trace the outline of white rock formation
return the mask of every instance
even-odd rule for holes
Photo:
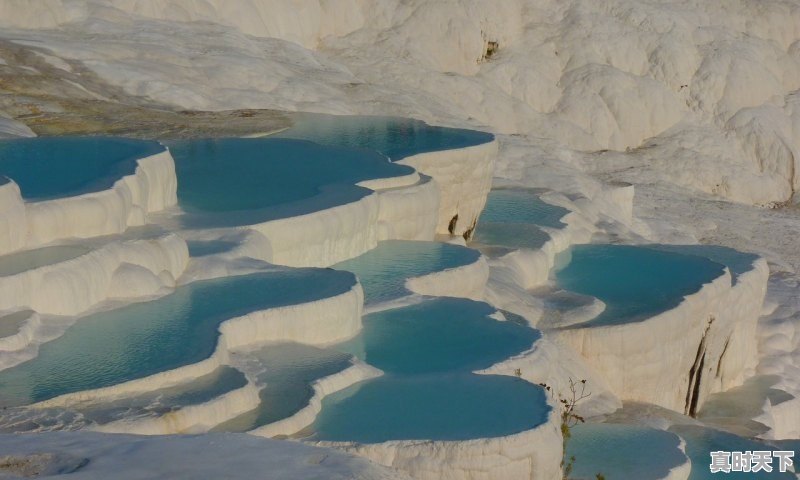
[[[0,311],[21,308],[29,308],[41,314],[64,315],[77,315],[108,299],[154,295],[163,287],[174,288],[176,280],[183,272],[189,259],[185,241],[177,235],[168,234],[151,239],[114,241],[70,260],[40,267],[9,276],[0,276]]]
[[[492,179],[497,151],[497,141],[465,148],[423,153],[404,158],[396,163],[412,166],[420,172],[433,178],[441,188],[441,198],[436,233],[462,235],[475,228],[492,184]]]
[[[8,253],[24,247],[31,248],[66,238],[82,238],[121,233],[131,226],[140,226],[146,222],[147,215],[177,203],[177,183],[174,162],[168,150],[139,160],[134,174],[121,177],[110,189],[75,196],[35,202],[25,202],[21,197],[18,186],[11,181],[0,185],[0,211],[5,214],[0,223],[0,254]]]
[[[418,154],[400,161],[417,167],[427,175],[412,174],[399,177],[366,181],[358,184],[375,191],[358,200],[333,207],[319,206],[319,211],[273,220],[244,227],[260,233],[267,241],[261,252],[253,252],[254,257],[273,263],[297,267],[310,266],[328,266],[360,255],[375,247],[380,240],[433,240],[437,233],[446,233],[454,215],[459,215],[459,221],[455,223],[454,233],[459,235],[474,227],[490,188],[497,147],[495,141],[470,147]]]
[[[731,285],[731,277],[728,271],[695,293],[688,296],[675,308],[641,321],[622,324],[581,328],[575,327],[548,331],[551,337],[570,345],[598,372],[605,378],[612,391],[622,399],[647,402],[692,415],[701,407],[709,394],[740,385],[745,378],[754,372],[758,357],[756,327],[766,290],[768,267],[762,258],[755,262],[752,270],[740,275],[735,285]]]

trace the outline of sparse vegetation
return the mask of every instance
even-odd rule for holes
[[[580,423],[584,423],[586,419],[576,412],[576,408],[579,402],[591,396],[591,392],[587,392],[587,383],[585,379],[576,381],[569,377],[569,393],[565,396],[556,393],[552,387],[543,383],[539,384],[555,398],[561,406],[561,423],[560,427],[562,436],[562,459],[561,463],[563,479],[570,480],[576,458],[573,456],[567,457],[567,446],[572,434],[571,431],[573,427]],[[599,473],[596,476],[596,480],[605,480],[605,476]]]

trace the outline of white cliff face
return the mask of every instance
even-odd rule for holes
[[[735,285],[731,285],[731,278],[728,272],[702,287],[697,293],[687,296],[680,305],[673,309],[642,321],[610,326],[586,327],[574,327],[549,331],[551,337],[570,345],[598,372],[602,374],[613,392],[621,398],[655,404],[686,414],[694,414],[703,404],[709,394],[740,385],[744,378],[752,374],[757,361],[757,343],[755,328],[765,293],[768,270],[765,260],[758,260],[751,271],[741,275]]]
[[[497,141],[465,148],[418,154],[403,159],[395,163],[408,165],[433,178],[440,187],[441,195],[436,233],[441,234],[466,235],[468,237],[477,224],[478,218],[484,206],[490,189],[497,151]]]

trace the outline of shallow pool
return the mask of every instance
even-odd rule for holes
[[[545,393],[540,387],[514,377],[463,373],[448,374],[397,376],[390,375],[362,382],[324,398],[322,410],[314,425],[315,439],[334,441],[354,441],[364,443],[377,443],[392,440],[462,440],[506,436],[536,427],[546,421],[550,408],[546,403]]]
[[[56,246],[46,247],[9,254],[0,256],[0,277],[16,275],[23,272],[49,265],[67,261],[85,254],[93,250],[89,247],[80,245],[64,245]]]
[[[524,189],[494,189],[489,193],[486,205],[480,216],[478,227],[473,238],[473,242],[481,245],[507,247],[513,249],[525,248],[530,249],[539,249],[550,239],[550,235],[539,227],[546,227],[560,229],[567,226],[559,220],[570,212],[566,209],[549,204],[541,200],[536,191]]]
[[[208,374],[175,386],[107,401],[86,402],[71,406],[67,409],[59,407],[40,408],[13,407],[4,409],[0,419],[0,432],[7,433],[65,430],[72,430],[106,424],[121,420],[134,420],[159,417],[187,406],[196,405],[210,401],[217,397],[246,385],[247,381],[242,373],[230,367],[223,366]]]
[[[436,242],[390,240],[379,243],[377,247],[357,257],[333,266],[338,270],[345,270],[355,273],[364,288],[366,303],[378,303],[402,297],[409,294],[404,285],[407,279],[474,263],[480,258],[480,252],[461,246]]]
[[[480,222],[496,223],[530,224],[559,229],[566,226],[560,219],[569,213],[567,209],[544,202],[536,191],[524,189],[492,189],[488,195],[486,205],[480,216]]]
[[[243,225],[303,214],[355,201],[369,194],[371,190],[354,185],[365,180],[400,176],[412,173],[412,168],[391,163],[384,156],[370,150],[325,146],[302,140],[271,138],[228,138],[172,141],[168,144],[175,160],[178,179],[178,197],[181,207],[189,214],[185,220],[192,226]]]
[[[654,480],[666,478],[671,470],[689,461],[680,448],[680,439],[677,435],[663,430],[631,425],[609,424],[579,424],[571,428],[571,436],[567,448],[567,458],[575,456],[571,478],[580,479],[594,479],[598,473],[602,474],[608,479],[623,479]]]
[[[550,409],[542,388],[515,377],[472,374],[473,370],[483,369],[532,347],[541,334],[513,316],[514,321],[501,321],[488,317],[496,312],[490,305],[465,299],[436,298],[415,305],[373,313],[364,318],[364,330],[358,337],[337,347],[360,358],[385,372],[384,376],[359,383],[323,399],[322,410],[312,428],[315,439],[371,443],[413,439],[458,440],[504,436],[530,429],[546,421]]]
[[[704,257],[714,262],[727,266],[731,272],[733,285],[737,283],[738,276],[753,269],[754,263],[760,256],[751,253],[743,252],[728,247],[713,245],[648,245],[649,248],[655,248],[667,251]]]
[[[332,349],[323,349],[296,343],[282,343],[264,346],[258,349],[233,354],[236,364],[245,364],[248,371],[254,372],[253,377],[257,385],[262,386],[259,395],[261,404],[255,409],[214,427],[214,431],[227,431],[244,432],[289,417],[305,407],[313,396],[312,382],[344,370],[351,365],[352,356]]]
[[[395,161],[415,154],[436,151],[461,148],[487,143],[493,140],[494,136],[488,133],[474,130],[432,126],[418,120],[396,117],[372,116],[342,116],[304,113],[293,115],[294,126],[271,137],[303,139],[327,145],[366,148],[380,152]]]
[[[32,201],[71,196],[108,189],[123,176],[133,174],[136,168],[136,160],[164,151],[164,147],[157,142],[113,137],[39,137],[0,141],[0,176],[7,176],[19,185],[23,198]]]
[[[497,311],[488,304],[465,299],[441,297],[410,306],[376,312],[364,317],[362,333],[339,348],[386,372],[409,374],[480,370],[529,349],[540,336],[539,332],[525,325],[510,321],[501,321],[488,317]]]
[[[37,357],[8,370],[0,371],[0,406],[27,404],[69,393],[109,386],[198,362],[209,357],[214,352],[219,334],[218,327],[224,320],[267,308],[305,302],[340,294],[349,290],[356,280],[351,273],[324,269],[297,269],[292,270],[244,275],[197,282],[179,288],[174,292],[158,299],[88,316],[80,320],[60,337],[41,346]]]
[[[705,284],[710,282],[724,273],[724,266],[703,257],[638,246],[594,244],[574,246],[559,256],[555,273],[555,279],[559,287],[569,291],[598,298],[607,306],[602,313],[588,322],[578,325],[587,326],[614,325],[642,320],[675,307],[688,295],[695,293]]]

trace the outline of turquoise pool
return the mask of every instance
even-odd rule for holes
[[[539,249],[550,239],[550,235],[539,227],[546,227],[560,229],[567,226],[559,220],[569,213],[567,209],[549,204],[541,200],[535,191],[524,189],[494,189],[489,193],[486,205],[480,217],[478,227],[473,238],[474,243],[483,245],[505,247],[516,249],[522,248],[531,249]]]
[[[312,428],[314,439],[371,443],[393,440],[427,439],[438,440],[460,440],[504,436],[530,429],[546,421],[550,410],[543,388],[514,377],[474,374],[470,371],[482,369],[530,348],[541,335],[513,316],[514,321],[499,321],[488,317],[496,311],[486,303],[454,298],[436,298],[416,305],[373,313],[364,318],[364,331],[356,338],[337,347],[383,370],[384,376],[359,383],[323,399],[322,410]]]
[[[90,247],[78,245],[64,245],[39,248],[0,256],[0,277],[14,275],[44,266],[67,261],[85,254],[91,251]]]
[[[560,220],[570,212],[565,208],[549,204],[541,200],[536,191],[524,189],[501,189],[492,189],[488,196],[486,205],[480,216],[480,222],[496,223],[529,224],[559,229],[567,226]]]
[[[493,140],[494,136],[485,132],[463,129],[434,126],[429,125],[421,121],[406,118],[375,116],[343,116],[316,114],[298,114],[293,117],[294,125],[289,129],[276,134],[271,137],[302,139],[313,141],[324,145],[366,148],[380,152],[394,161],[419,153],[461,148],[487,143]]]
[[[579,479],[594,479],[597,473],[601,473],[608,479],[621,479],[654,480],[665,478],[672,469],[689,461],[680,449],[680,438],[676,435],[666,431],[631,425],[609,424],[579,424],[571,429],[572,436],[567,445],[567,458],[575,456],[571,478]]]
[[[486,303],[456,298],[439,297],[422,303],[400,308],[376,312],[364,317],[362,333],[339,348],[386,372],[406,374],[480,370],[530,348],[540,336],[540,332],[524,325],[510,321],[499,321],[489,317],[496,310]]]
[[[164,147],[157,142],[113,137],[39,137],[23,139],[0,140],[0,176],[8,177],[18,184],[24,199],[32,201],[71,196],[108,189],[123,176],[135,173],[136,160],[164,151]]]
[[[558,258],[555,279],[559,287],[569,291],[598,298],[607,305],[603,313],[580,326],[612,325],[638,321],[676,307],[685,296],[699,291],[702,286],[723,274],[725,267],[704,257],[688,255],[639,246],[593,244],[574,246]]]
[[[242,373],[230,367],[223,366],[208,374],[172,387],[112,400],[79,404],[68,409],[54,407],[41,409],[31,409],[23,407],[13,407],[5,409],[0,417],[0,433],[14,433],[39,431],[72,430],[106,424],[120,420],[132,420],[159,417],[184,407],[208,402],[219,396],[246,385],[246,379]]]
[[[706,258],[714,262],[719,263],[728,267],[731,273],[733,284],[737,284],[738,276],[753,269],[754,263],[760,256],[750,253],[742,252],[728,247],[713,245],[648,245],[649,248],[654,248],[666,251],[699,256]]]
[[[333,268],[353,272],[360,280],[364,289],[366,303],[370,304],[383,302],[399,298],[409,294],[405,287],[406,279],[474,263],[480,258],[480,252],[461,246],[436,242],[391,240],[382,242],[374,249],[353,259],[337,264]]]
[[[179,203],[188,214],[184,220],[192,226],[215,226],[252,224],[274,219],[299,215],[355,201],[369,194],[371,190],[354,185],[365,180],[406,175],[413,172],[412,168],[391,163],[383,156],[371,150],[325,146],[307,141],[267,137],[269,138],[239,138],[184,140],[169,142],[169,146],[176,163]]]
[[[284,343],[265,346],[256,350],[234,355],[238,362],[245,363],[249,369],[259,371],[254,380],[263,387],[260,392],[260,405],[255,409],[217,426],[213,431],[244,432],[289,417],[308,405],[313,393],[312,383],[317,380],[337,373],[351,366],[352,356],[332,349],[323,349],[295,343]]]
[[[270,307],[300,303],[344,293],[356,282],[353,274],[326,269],[296,269],[223,278],[192,283],[158,299],[92,315],[80,320],[57,339],[42,345],[37,357],[8,370],[0,371],[0,406],[12,406],[37,402],[64,394],[110,386],[201,361],[213,354],[219,333],[218,326],[227,319]]]
[[[324,398],[322,410],[314,425],[315,439],[334,441],[354,441],[364,443],[376,443],[393,440],[463,440],[504,436],[533,428],[545,422],[549,413],[544,391],[540,387],[514,377],[463,373],[449,374],[398,376],[388,376],[362,382]]]

